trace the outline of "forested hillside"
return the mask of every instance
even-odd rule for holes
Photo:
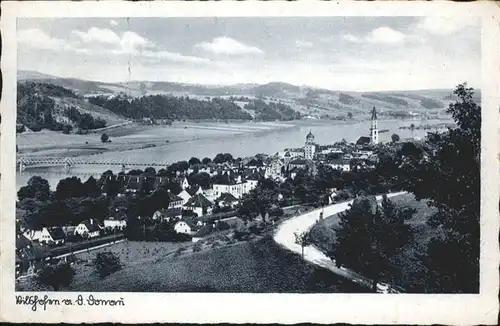
[[[20,126],[21,131],[26,128],[36,132],[45,129],[68,133],[72,130],[85,131],[105,127],[107,123],[103,118],[95,116],[87,112],[82,112],[75,106],[66,106],[61,103],[61,99],[70,99],[77,102],[80,98],[72,91],[62,87],[45,83],[26,82],[28,83],[18,83],[17,94],[17,122]]]
[[[132,98],[122,94],[112,97],[99,96],[93,97],[89,97],[89,102],[102,107],[108,110],[128,118],[138,119],[145,118],[178,120],[187,119],[220,119],[225,120],[229,119],[248,120],[254,119],[267,121],[274,120],[289,120],[300,118],[300,115],[288,106],[283,104],[270,103],[268,104],[259,100],[252,100],[246,105],[244,110],[230,99],[224,99],[215,97],[208,100],[200,100],[187,97],[177,97],[162,95],[155,95],[145,96],[138,98]],[[251,111],[255,112],[254,117],[246,111]]]

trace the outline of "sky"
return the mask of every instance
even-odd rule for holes
[[[316,17],[174,18],[27,18],[19,19],[17,29],[18,51],[18,69],[34,71],[59,76],[106,82],[145,81],[166,81],[197,84],[226,85],[244,83],[284,82],[336,90],[361,91],[451,88],[466,80],[473,87],[480,88],[481,52],[481,32],[479,19],[461,17],[457,18],[423,17]]]

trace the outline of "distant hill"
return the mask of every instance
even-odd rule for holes
[[[45,83],[46,79],[37,79],[33,80],[19,81],[17,89],[17,124],[33,131],[37,131],[43,129],[47,129],[57,131],[63,131],[67,133],[74,132],[84,132],[88,130],[97,129],[127,121],[123,117],[100,107],[91,104],[85,99],[72,90],[50,83]]]
[[[60,78],[55,76],[54,76],[37,72],[35,71],[27,71],[19,70],[17,73],[18,82],[19,81],[29,80],[48,79],[46,80]]]
[[[370,110],[373,106],[377,107],[380,117],[400,118],[417,116],[429,118],[441,117],[446,115],[445,111],[449,103],[455,99],[451,90],[439,89],[400,91],[368,92],[356,92],[331,90],[305,86],[300,86],[279,82],[275,82],[259,85],[254,84],[216,85],[204,85],[157,81],[135,81],[119,83],[109,83],[69,78],[62,78],[34,72],[19,71],[19,80],[33,80],[49,83],[69,89],[79,96],[86,97],[103,95],[108,96],[122,93],[130,97],[141,97],[145,95],[165,95],[177,97],[185,97],[205,101],[217,97],[225,99],[244,98],[244,101],[238,100],[236,104],[251,115],[256,115],[250,108],[244,106],[257,97],[269,105],[283,104],[298,112],[303,116],[309,116],[326,119],[345,119],[348,113],[352,114],[354,119],[361,120],[368,119]],[[476,90],[475,100],[480,102],[480,90]]]

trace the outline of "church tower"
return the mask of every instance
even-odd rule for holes
[[[310,131],[308,135],[306,136],[306,140],[304,150],[305,159],[307,160],[311,160],[314,158],[315,152],[314,136],[311,131]]]
[[[370,133],[371,143],[373,144],[377,144],[379,140],[378,133],[379,133],[377,123],[377,116],[375,106],[374,106],[372,110],[371,122]]]

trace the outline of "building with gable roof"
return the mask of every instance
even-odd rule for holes
[[[201,217],[202,216],[211,214],[212,209],[213,207],[213,203],[206,198],[203,194],[198,194],[189,199],[187,203],[183,206],[185,210],[188,210],[193,212],[197,214],[197,216]]]

